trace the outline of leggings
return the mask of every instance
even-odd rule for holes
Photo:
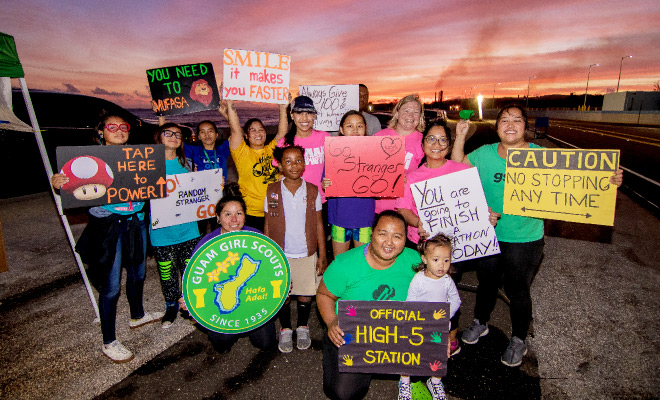
[[[229,352],[234,344],[242,337],[248,336],[253,346],[261,350],[267,350],[275,347],[277,343],[275,324],[274,319],[271,319],[268,323],[256,329],[246,333],[238,334],[232,334],[220,333],[209,330],[207,330],[207,336],[216,351],[223,354]]]
[[[496,302],[498,290],[503,283],[505,292],[510,301],[510,315],[512,326],[512,335],[524,340],[527,335],[532,318],[532,302],[530,292],[531,282],[541,262],[544,245],[544,238],[536,241],[523,243],[500,242],[501,253],[478,260],[477,274],[479,283],[475,308],[475,317],[480,323],[484,324],[488,322]]]
[[[164,246],[154,246],[154,256],[158,266],[160,276],[162,293],[168,306],[174,306],[181,296],[181,289],[179,283],[188,262],[196,245],[202,237],[199,237],[182,243]]]
[[[365,397],[369,389],[372,375],[364,373],[349,373],[339,372],[338,359],[338,349],[328,337],[327,331],[324,327],[323,338],[323,357],[322,361],[323,371],[323,388],[326,395],[333,400],[346,400],[361,399]]]

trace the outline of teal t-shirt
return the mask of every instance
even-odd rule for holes
[[[200,236],[200,234],[197,222],[190,222],[153,230],[150,223],[149,229],[151,244],[154,246],[167,246],[182,243]],[[181,165],[177,159],[172,160],[166,160],[166,173],[169,175],[181,174],[191,172]]]
[[[92,207],[89,212],[94,216],[101,218],[106,217],[114,213],[114,214],[125,215],[136,214],[139,220],[142,221],[144,220],[144,212],[142,210],[145,202],[124,202],[126,203],[121,203]]]
[[[393,265],[383,270],[374,269],[367,262],[364,253],[366,244],[338,255],[325,272],[323,276],[323,280],[328,290],[341,300],[392,300],[405,301],[409,285],[415,273],[412,268],[421,263],[421,258],[417,252],[408,248],[404,248],[403,252],[399,255]]]
[[[511,215],[502,213],[503,207],[506,165],[506,160],[498,155],[497,151],[498,143],[481,146],[467,156],[471,164],[477,168],[484,191],[488,206],[494,211],[502,214],[495,228],[498,241],[516,243],[524,243],[539,240],[544,236],[544,228],[542,219]],[[530,147],[535,148],[540,148],[540,146],[530,143]]]

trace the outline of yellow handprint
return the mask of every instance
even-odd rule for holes
[[[353,364],[353,357],[348,355],[344,355],[343,358],[343,364],[347,366],[352,366]]]
[[[438,320],[446,317],[446,311],[442,309],[440,310],[436,310],[433,315],[434,319]]]

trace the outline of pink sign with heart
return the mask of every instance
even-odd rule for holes
[[[338,137],[326,137],[325,142],[325,176],[333,183],[325,189],[326,196],[333,197],[402,197],[404,186],[405,162],[405,152],[403,139],[389,136],[377,137],[369,137],[359,136],[347,137],[342,136]]]

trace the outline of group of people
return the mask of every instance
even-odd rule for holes
[[[238,183],[228,182],[217,206],[212,232],[204,236],[207,226],[189,223],[149,231],[165,301],[165,312],[145,312],[142,305],[148,217],[144,215],[144,202],[131,202],[90,208],[90,220],[77,249],[91,270],[99,271],[98,287],[104,354],[117,363],[130,361],[134,354],[115,338],[116,311],[122,267],[127,269],[126,291],[130,307],[132,329],[159,320],[166,329],[175,321],[180,308],[186,308],[181,295],[180,278],[190,256],[205,242],[224,233],[240,230],[262,232],[282,247],[291,267],[291,294],[277,316],[281,326],[278,337],[274,319],[250,333],[238,335],[207,332],[216,351],[228,352],[239,337],[247,335],[259,349],[279,348],[284,354],[293,351],[294,346],[303,351],[311,346],[308,322],[314,295],[323,321],[323,378],[325,395],[334,399],[364,398],[370,386],[370,374],[338,372],[338,347],[344,344],[344,333],[338,323],[336,304],[338,300],[383,300],[440,301],[450,303],[451,330],[446,356],[459,354],[458,319],[461,300],[451,275],[460,265],[451,265],[452,238],[441,234],[430,237],[418,215],[411,192],[411,184],[476,166],[479,174],[502,253],[478,259],[476,269],[479,282],[473,323],[460,336],[463,344],[474,344],[489,332],[488,322],[502,284],[511,304],[512,337],[500,360],[510,367],[519,366],[527,350],[525,341],[532,316],[530,286],[543,254],[543,220],[502,214],[504,181],[493,177],[504,175],[508,148],[539,147],[524,138],[528,125],[526,110],[518,105],[506,106],[497,115],[496,128],[500,141],[465,155],[464,148],[470,121],[458,121],[453,146],[450,128],[442,121],[425,126],[423,104],[414,93],[403,98],[395,106],[387,129],[373,129],[374,117],[364,111],[369,91],[361,84],[360,93],[361,110],[347,112],[340,121],[339,136],[398,136],[404,140],[406,177],[403,198],[326,198],[324,190],[334,183],[325,177],[324,142],[329,133],[313,129],[317,111],[310,97],[301,96],[279,107],[279,122],[275,138],[266,144],[266,128],[259,119],[249,119],[242,127],[233,100],[222,101],[219,110],[230,126],[230,138],[217,146],[218,132],[212,121],[201,121],[196,130],[202,146],[183,146],[186,127],[162,120],[153,140],[165,145],[166,174],[176,174],[215,168],[227,169],[227,159],[232,158],[238,174]],[[108,115],[98,125],[99,143],[120,146],[128,141],[130,125],[118,115]],[[440,377],[430,377],[426,383],[434,399],[446,398]],[[399,383],[399,399],[412,399],[410,377],[402,376]],[[63,173],[53,175],[52,184],[57,190],[69,180]],[[334,261],[328,266],[325,241],[330,234]],[[291,320],[291,299],[296,299],[297,317],[295,330]],[[623,183],[620,169],[610,180],[615,185]]]

